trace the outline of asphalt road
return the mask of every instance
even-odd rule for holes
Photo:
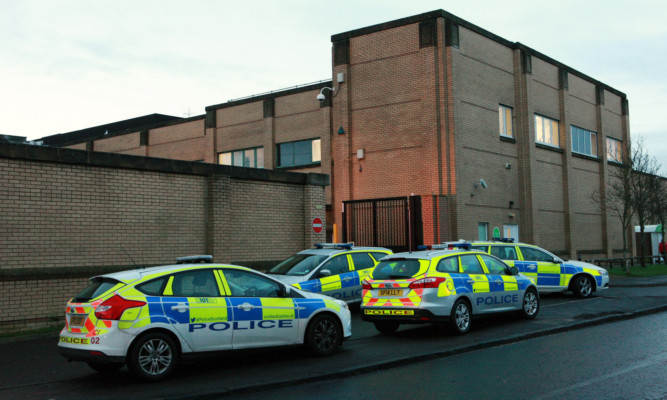
[[[364,400],[374,398],[386,400],[419,398],[426,399],[531,399],[536,400],[559,399],[667,399],[667,312],[535,338],[509,344],[371,373],[247,394],[240,394],[225,398],[249,400],[272,398],[297,400],[326,399]]]
[[[96,374],[83,363],[67,363],[56,351],[57,336],[5,342],[0,345],[0,398],[5,399],[60,399],[90,397],[97,399],[166,399],[217,398],[221,396],[289,386],[370,373],[382,368],[401,366],[448,356],[465,356],[472,351],[499,346],[556,333],[667,310],[667,286],[645,286],[641,287],[612,287],[590,299],[580,300],[568,295],[543,295],[540,313],[535,320],[525,321],[513,316],[494,317],[474,321],[472,330],[468,335],[458,336],[448,329],[437,329],[429,325],[401,327],[395,335],[383,336],[377,333],[372,325],[361,321],[358,312],[354,313],[353,335],[335,355],[325,358],[311,358],[300,347],[228,353],[208,361],[183,365],[170,380],[155,384],[146,384],[134,378],[125,368],[113,374]]]

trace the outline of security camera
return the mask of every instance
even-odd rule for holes
[[[316,97],[319,102],[324,102],[326,98],[324,94],[320,93]]]
[[[479,182],[483,189],[484,188],[486,189],[488,187],[486,183],[483,179],[480,179],[480,182]]]

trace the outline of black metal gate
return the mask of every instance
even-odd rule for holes
[[[416,246],[423,243],[423,233],[421,213],[421,196],[416,196],[404,197],[347,201],[343,202],[343,242],[353,242],[359,246],[376,246],[388,248],[395,252],[399,252],[416,250]]]

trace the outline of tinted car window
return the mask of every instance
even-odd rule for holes
[[[136,288],[143,293],[149,295],[157,296],[162,295],[165,286],[169,276],[158,278],[141,284],[136,286]]]
[[[280,289],[280,284],[262,276],[247,271],[231,269],[227,269],[222,271],[233,297],[279,297]]]
[[[341,274],[349,271],[349,266],[347,258],[347,255],[343,254],[335,257],[328,261],[320,268],[320,272],[325,269],[330,271],[332,276],[333,275]]]
[[[514,246],[491,246],[490,254],[491,254],[503,260],[518,260],[517,254]]]
[[[175,274],[171,288],[174,296],[189,297],[212,297],[219,296],[219,290],[212,270],[194,270]]]
[[[271,269],[268,273],[276,274],[298,276],[302,276],[307,274],[314,270],[321,262],[325,260],[328,256],[324,255],[302,254],[297,254],[283,261]]]
[[[113,288],[115,286],[121,282],[113,279],[107,278],[93,278],[87,287],[75,296],[74,301],[77,302],[86,302],[97,297],[102,295]]]
[[[547,253],[535,248],[521,246],[520,249],[524,260],[542,262],[553,262],[553,257]]]
[[[375,263],[368,253],[351,253],[351,255],[355,270],[359,270],[364,269],[375,267]]]
[[[481,257],[487,268],[487,269],[491,275],[507,275],[509,270],[507,265],[496,259],[490,256],[485,255],[481,255]]]
[[[383,260],[374,268],[372,275],[373,279],[403,279],[410,278],[419,272],[420,264],[418,260],[412,259],[394,259],[392,260]]]
[[[459,270],[459,266],[458,257],[454,256],[455,257],[450,257],[440,260],[436,269],[438,272],[451,273],[457,273]]]
[[[474,274],[484,274],[482,267],[476,255],[472,254],[468,255],[464,255],[460,256],[461,265],[461,269],[463,273]]]

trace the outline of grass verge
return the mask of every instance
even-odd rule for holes
[[[667,275],[667,264],[647,264],[646,267],[641,267],[641,265],[634,265],[630,267],[630,272],[626,274],[625,268],[620,268],[616,267],[609,270],[610,275],[615,276],[647,277],[650,277]]]

